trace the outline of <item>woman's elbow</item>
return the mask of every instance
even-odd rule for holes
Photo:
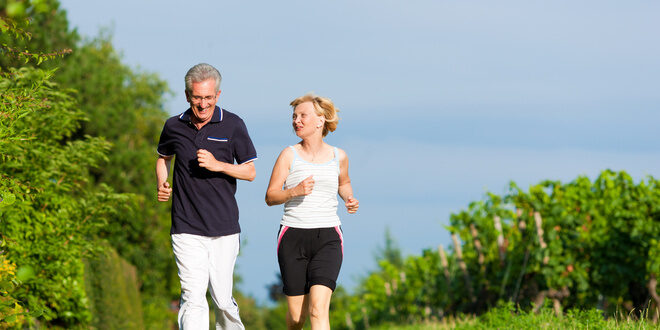
[[[277,193],[274,191],[270,191],[270,190],[266,192],[265,201],[268,206],[272,206],[281,204],[282,202],[277,199]]]

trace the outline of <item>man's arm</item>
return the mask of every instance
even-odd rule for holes
[[[197,152],[199,166],[213,172],[220,172],[240,180],[254,181],[256,173],[253,160],[242,164],[231,164],[219,161],[208,151],[204,149],[199,149]]]
[[[224,173],[237,179],[251,181],[255,179],[256,175],[256,171],[253,160],[242,164],[232,164],[221,162],[221,168],[220,172]]]
[[[167,180],[170,171],[170,167],[172,156],[167,157],[163,156],[159,156],[156,162],[157,189],[157,195],[158,201],[164,202],[169,200],[172,190]]]

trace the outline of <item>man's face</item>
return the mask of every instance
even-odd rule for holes
[[[191,107],[194,117],[194,121],[205,124],[211,120],[214,110],[216,104],[221,91],[215,92],[215,79],[209,79],[199,82],[193,82],[191,91],[186,91],[186,97]]]

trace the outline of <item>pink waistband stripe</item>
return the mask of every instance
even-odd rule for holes
[[[339,230],[339,226],[336,226],[334,227],[340,238],[341,242],[342,252],[342,257],[344,254],[344,242],[342,233],[340,229]]]
[[[289,227],[287,226],[283,226],[280,231],[278,238],[277,247],[277,252],[279,252],[279,248],[282,238],[284,234],[288,229]]]

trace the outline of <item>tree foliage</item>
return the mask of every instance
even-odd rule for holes
[[[121,57],[111,45],[111,39],[106,33],[95,39],[81,41],[75,30],[69,30],[65,12],[56,0],[0,2],[0,23],[3,28],[0,66],[9,79],[18,74],[24,65],[39,65],[48,74],[47,87],[55,81],[67,89],[56,88],[66,99],[67,104],[57,109],[68,111],[66,116],[60,115],[52,121],[48,118],[32,123],[48,134],[56,134],[59,129],[67,132],[51,146],[65,149],[93,144],[88,157],[93,164],[82,162],[85,189],[131,193],[130,202],[122,203],[121,212],[114,212],[94,231],[97,238],[107,239],[122,256],[137,266],[148,327],[167,327],[172,317],[169,306],[178,294],[178,284],[169,242],[169,213],[166,205],[157,205],[154,196],[155,187],[153,171],[155,150],[158,133],[167,115],[162,104],[168,86],[156,75],[135,70],[122,63]],[[14,131],[3,131],[2,141],[8,145],[23,138]],[[27,98],[36,108],[45,105],[33,95]],[[34,127],[27,125],[25,135],[34,135]],[[62,59],[60,55],[70,52],[71,47],[74,53]],[[79,197],[83,206],[87,197]],[[21,119],[24,115],[11,114]],[[1,124],[11,124],[3,119]]]
[[[4,26],[0,35],[0,53],[4,54],[0,58],[0,68],[6,70],[11,67],[17,68],[25,64],[27,59],[39,64],[47,59],[52,59],[71,52],[71,48],[80,40],[76,31],[70,30],[65,11],[61,9],[58,0],[0,0],[0,26]],[[54,68],[58,66],[59,60],[43,62],[43,68]]]
[[[626,173],[605,170],[594,181],[582,176],[571,182],[544,181],[524,191],[512,182],[509,192],[503,196],[488,194],[484,200],[471,203],[466,210],[451,215],[449,228],[455,243],[449,254],[445,254],[444,249],[424,251],[421,256],[410,256],[399,266],[386,259],[381,260],[379,270],[372,273],[362,282],[347,308],[336,313],[350,316],[350,322],[335,324],[337,328],[367,328],[371,325],[393,323],[409,323],[438,320],[448,315],[475,314],[483,313],[503,301],[536,311],[548,301],[558,314],[567,309],[604,309],[609,316],[623,309],[635,317],[657,317],[659,304],[657,282],[660,255],[658,245],[660,238],[660,182],[650,176],[637,183]]]
[[[42,319],[53,324],[71,325],[89,323],[83,273],[83,257],[95,249],[95,238],[112,217],[124,211],[130,203],[129,195],[115,193],[108,186],[92,184],[90,170],[104,161],[109,145],[104,139],[91,137],[73,141],[69,139],[84,115],[75,107],[75,101],[51,81],[52,71],[28,68],[13,69],[0,77],[1,102],[0,149],[1,156],[0,176],[0,227],[3,254],[25,273],[19,285],[11,289],[11,296],[27,308],[40,314]]]
[[[162,319],[168,312],[170,301],[178,299],[179,289],[169,238],[170,219],[168,205],[156,203],[155,194],[155,184],[154,167],[156,154],[155,148],[160,130],[167,115],[163,108],[163,97],[168,90],[165,82],[153,74],[138,72],[122,63],[120,55],[114,50],[109,37],[103,35],[95,39],[83,42],[59,69],[57,79],[76,90],[75,96],[89,120],[83,122],[75,135],[76,138],[88,135],[102,136],[112,142],[107,161],[93,173],[95,182],[99,184],[107,184],[117,191],[133,193],[137,207],[116,217],[103,230],[101,235],[109,240],[122,256],[137,267],[145,304],[152,305],[144,307],[149,319]]]

